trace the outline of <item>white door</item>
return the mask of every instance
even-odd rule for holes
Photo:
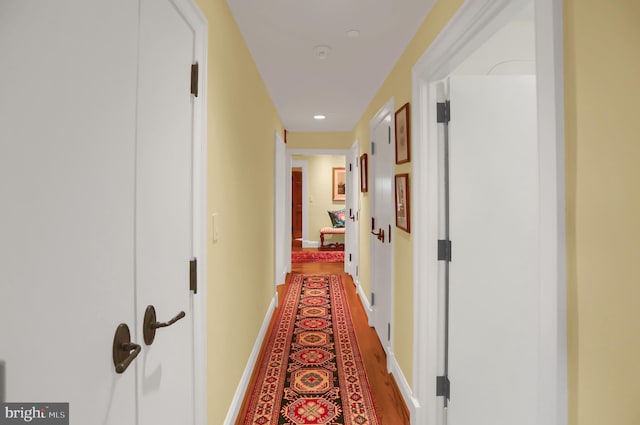
[[[183,311],[186,316],[168,327],[157,329],[153,343],[145,346],[138,362],[138,376],[139,424],[193,424],[193,390],[194,386],[193,353],[193,315],[190,286],[190,261],[193,256],[193,124],[194,104],[197,100],[190,92],[191,66],[194,62],[194,29],[176,8],[171,0],[141,0],[140,5],[140,51],[138,89],[138,116],[136,162],[136,305],[138,341],[143,341],[143,320],[148,306],[154,306],[158,322],[167,322]]]
[[[3,365],[7,402],[70,402],[71,424],[146,424],[193,423],[193,363],[192,320],[188,286],[188,265],[192,244],[191,142],[189,76],[193,45],[183,54],[184,34],[169,3],[94,0],[46,2],[11,0],[0,2],[0,53],[3,59],[0,104],[0,196],[3,206],[0,216],[0,325],[0,361]],[[120,323],[128,324],[133,342],[141,345],[141,352],[123,373],[116,374],[112,356],[113,334]],[[160,329],[152,346],[146,346],[142,339],[142,320],[147,303],[155,305],[159,321],[165,321],[182,309],[188,316],[167,329]],[[173,96],[177,83],[185,94],[186,103],[166,109],[165,96]],[[176,78],[174,61],[182,63],[187,56],[185,77]],[[147,42],[160,39],[159,26],[171,36],[160,44]],[[158,55],[170,55],[167,63],[157,63]],[[169,137],[181,138],[185,143],[167,143]],[[149,63],[168,69],[150,70]],[[186,288],[180,294],[171,284]],[[158,123],[165,134],[156,132]]]
[[[450,266],[448,373],[451,387],[445,422],[451,425],[536,425],[538,397],[538,339],[539,335],[538,298],[538,164],[535,80],[534,76],[465,76],[450,79],[449,167],[450,171],[450,236],[452,243],[452,256]]]
[[[372,304],[374,321],[373,325],[385,350],[389,355],[391,343],[392,287],[393,278],[392,259],[392,235],[394,224],[394,188],[393,184],[394,154],[391,120],[391,114],[388,114],[377,124],[373,132],[373,141],[375,146],[372,150],[371,179],[372,200],[371,209],[372,220],[371,249],[371,272]]]
[[[359,177],[359,143],[356,141],[349,151],[347,158],[347,187],[346,191],[347,195],[347,203],[346,208],[348,216],[345,222],[345,259],[344,264],[346,273],[350,274],[356,283],[358,279],[359,263],[359,200],[360,196]]]
[[[0,94],[0,268],[0,360],[5,362],[7,402],[70,402],[73,424],[133,424],[135,420],[135,369],[116,375],[112,359],[112,340],[118,323],[127,323],[134,335],[134,183],[134,146],[135,138],[138,5],[128,0],[66,0],[53,2],[6,0],[0,1]]]

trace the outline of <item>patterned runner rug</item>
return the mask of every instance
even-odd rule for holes
[[[293,263],[321,263],[344,262],[344,251],[293,251],[291,254]]]
[[[288,290],[278,314],[253,388],[247,412],[241,423],[245,425],[282,425],[305,424],[341,425],[379,425],[370,388],[354,330],[351,315],[340,275],[305,275],[295,274],[291,279]]]

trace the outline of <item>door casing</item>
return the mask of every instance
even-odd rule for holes
[[[410,408],[412,424],[436,425],[437,398],[436,393],[438,330],[437,312],[438,288],[437,282],[438,192],[437,133],[435,105],[437,98],[436,83],[448,75],[473,51],[489,38],[492,33],[503,25],[525,2],[520,0],[474,1],[467,0],[413,68],[412,121],[417,124],[412,128],[413,174],[414,186],[422,188],[419,195],[414,196],[414,313],[413,388],[404,387],[400,388]],[[536,65],[538,109],[538,131],[540,167],[540,331],[540,361],[539,404],[537,422],[552,425],[566,425],[568,421],[567,388],[566,285],[566,245],[564,167],[564,118],[562,4],[553,0],[535,0]]]

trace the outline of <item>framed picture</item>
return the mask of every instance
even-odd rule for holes
[[[395,140],[396,160],[396,164],[400,164],[410,162],[410,106],[408,102],[395,113]]]
[[[346,173],[344,167],[333,167],[332,170],[332,201],[346,201]]]
[[[368,156],[365,152],[360,158],[360,188],[361,192],[368,192]]]
[[[396,220],[396,226],[410,234],[410,204],[409,181],[409,175],[405,173],[406,174],[399,174],[395,176],[395,198]]]

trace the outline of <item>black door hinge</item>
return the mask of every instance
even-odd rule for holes
[[[446,101],[444,102],[438,102],[437,105],[437,123],[446,123],[450,122],[450,101]]]
[[[197,260],[198,259],[194,258],[190,260],[190,290],[195,294],[197,294]]]
[[[371,296],[371,306],[374,306],[375,304],[375,295],[372,291]]]
[[[450,382],[448,376],[437,376],[436,389],[436,396],[441,396],[446,397],[447,400],[451,399],[450,398]]]
[[[388,323],[388,341],[390,341],[390,334],[391,330],[390,327],[390,323]]]
[[[352,255],[350,252],[349,257],[349,262],[353,261],[352,260]]]
[[[392,127],[388,126],[388,144],[391,144],[391,128]]]
[[[375,142],[372,141],[371,144],[371,155],[373,156],[375,153]]]
[[[199,65],[196,61],[196,63],[191,65],[191,76],[190,93],[194,95],[196,97],[198,97],[198,79],[199,69]]]
[[[352,165],[353,164],[349,163],[349,172],[353,171],[352,170]]]
[[[452,242],[449,240],[438,240],[438,261],[445,261],[452,262]]]

